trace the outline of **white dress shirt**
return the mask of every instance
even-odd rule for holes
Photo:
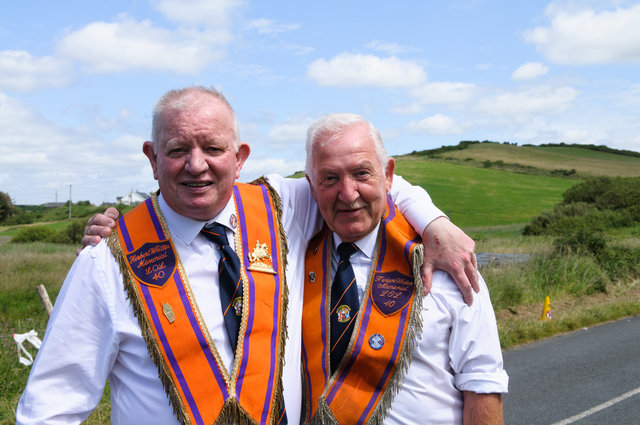
[[[158,376],[157,369],[151,358],[123,286],[120,270],[106,244],[102,242],[96,246],[85,248],[75,261],[65,280],[58,296],[25,390],[18,405],[16,416],[18,424],[77,424],[86,419],[100,400],[107,378],[111,389],[111,420],[113,424],[142,424],[170,425],[178,424]],[[285,363],[283,373],[283,389],[289,424],[299,424],[301,397],[300,349],[304,258],[307,242],[320,229],[322,218],[312,197],[305,179],[286,179],[277,175],[269,175],[269,181],[282,199],[282,224],[286,232],[289,251],[286,275],[289,292],[289,302],[287,319],[288,335],[285,348]],[[225,365],[230,369],[233,359],[221,312],[218,287],[218,247],[199,234],[204,223],[188,219],[172,211],[160,195],[160,206],[185,269],[202,316]],[[431,220],[443,215],[433,204],[424,190],[409,185],[396,176],[392,190],[401,212],[414,212],[410,221],[416,229],[424,229]],[[232,199],[219,215],[212,220],[228,226],[230,215],[236,210]],[[228,228],[229,241],[233,239]]]
[[[422,333],[419,343],[412,353],[412,358],[402,386],[395,398],[384,421],[384,425],[429,424],[453,425],[462,423],[463,402],[462,391],[481,393],[507,393],[508,377],[504,369],[496,322],[487,287],[480,275],[480,293],[475,294],[473,305],[469,307],[465,304],[453,279],[446,272],[436,271],[433,276],[433,284],[430,293],[423,298],[422,319]],[[378,227],[356,243],[358,250],[351,257],[351,261],[361,301],[364,293],[375,249]],[[333,271],[338,263],[337,247],[342,240],[334,233]]]

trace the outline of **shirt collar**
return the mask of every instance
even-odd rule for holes
[[[369,233],[354,243],[363,254],[368,258],[372,258],[375,250],[378,231],[380,224],[379,222],[378,225]],[[335,233],[333,233],[334,247],[334,252],[337,252],[337,248],[342,241],[339,236]]]
[[[179,214],[172,210],[160,194],[158,198],[159,207],[163,214],[166,222],[172,234],[172,236],[179,239],[189,246],[195,238],[200,232],[205,224],[215,221],[224,225],[235,232],[235,228],[231,223],[237,223],[237,219],[231,219],[236,216],[235,204],[233,196],[218,215],[209,221],[201,221],[190,219]]]

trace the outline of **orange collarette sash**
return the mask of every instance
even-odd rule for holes
[[[150,353],[158,369],[160,378],[172,404],[176,418],[183,424],[244,423],[275,424],[282,401],[282,374],[284,346],[286,335],[286,313],[287,291],[285,279],[286,242],[280,226],[280,200],[267,184],[235,184],[234,192],[238,222],[236,232],[236,249],[242,265],[243,296],[243,313],[233,371],[227,372],[202,318],[183,267],[161,212],[155,195],[119,219],[117,231],[109,238],[108,243],[123,273],[125,286]]]
[[[388,198],[386,214],[382,219],[368,281],[347,353],[334,375],[330,375],[330,330],[329,311],[331,296],[331,264],[333,245],[331,233],[326,226],[310,243],[306,254],[305,273],[302,352],[304,372],[305,422],[317,424],[377,424],[383,421],[396,393],[400,389],[421,329],[422,283],[419,270],[423,260],[423,247],[418,236]]]

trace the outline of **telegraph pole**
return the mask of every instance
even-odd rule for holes
[[[72,197],[71,195],[72,191],[72,186],[73,185],[69,184],[69,220],[71,220],[71,215]]]

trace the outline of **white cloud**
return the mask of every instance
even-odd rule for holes
[[[262,19],[251,20],[247,25],[247,29],[252,30],[256,30],[260,34],[272,35],[290,31],[296,30],[300,28],[300,24],[286,23],[278,23],[275,21],[270,19],[260,18]]]
[[[0,93],[0,168],[2,172],[0,190],[9,194],[19,204],[37,204],[54,201],[55,193],[60,192],[62,198],[67,199],[69,184],[73,185],[73,200],[90,200],[95,203],[106,201],[115,201],[115,196],[122,195],[115,181],[126,181],[126,188],[138,187],[142,190],[153,186],[152,175],[147,161],[141,151],[142,137],[128,136],[114,143],[100,139],[90,132],[56,126],[34,109],[20,101]],[[118,155],[112,154],[116,148]]]
[[[418,121],[416,121],[409,123],[409,130],[416,132],[425,132],[433,134],[458,134],[462,132],[461,126],[457,124],[453,118],[442,114],[437,114]]]
[[[241,0],[218,0],[214,1],[208,0],[161,0],[155,5],[168,19],[182,24],[188,26],[202,26],[206,28],[227,28],[231,26],[231,16],[233,12],[245,5],[247,1]]]
[[[26,51],[12,50],[0,51],[0,89],[9,91],[28,92],[49,87],[56,87],[68,85],[71,81],[72,70],[69,64],[63,60],[49,56],[45,57],[35,57]]]
[[[382,42],[375,40],[366,44],[365,47],[373,50],[380,51],[384,53],[392,55],[396,55],[409,52],[416,52],[421,50],[419,49],[410,47],[391,42]]]
[[[426,80],[427,75],[423,68],[417,64],[409,61],[401,60],[395,57],[382,58],[372,55],[343,53],[329,60],[319,59],[311,63],[307,70],[307,76],[322,86],[337,86],[341,87],[358,86],[389,87],[411,87],[422,83]]]
[[[300,117],[294,118],[287,119],[284,123],[276,125],[269,131],[269,139],[278,142],[294,142],[298,144],[303,144],[306,138],[306,133],[309,126],[313,121],[311,118]]]
[[[207,64],[221,57],[224,53],[221,48],[231,40],[229,34],[222,30],[213,32],[203,32],[179,30],[173,31],[155,26],[148,20],[136,21],[125,15],[121,15],[118,22],[95,22],[64,36],[57,46],[58,53],[64,57],[82,61],[90,72],[99,73],[119,72],[129,70],[157,70],[181,73],[195,73],[202,70]]]
[[[284,176],[288,176],[298,171],[304,170],[305,164],[305,160],[304,155],[298,160],[264,157],[257,157],[250,156],[241,170],[240,181],[250,181],[264,175],[275,173]]]
[[[513,73],[511,77],[514,80],[531,80],[546,74],[548,71],[548,67],[540,63],[536,62],[530,62],[522,65],[516,69]]]
[[[390,111],[397,114],[404,115],[412,114],[421,113],[424,109],[422,105],[416,102],[411,102],[413,103],[399,105],[395,105],[390,108]]]
[[[433,82],[411,90],[410,94],[424,104],[461,104],[467,102],[473,98],[477,91],[476,85],[470,83],[452,82]]]
[[[580,92],[570,87],[553,88],[548,86],[538,86],[514,92],[504,92],[493,95],[483,99],[477,105],[480,112],[486,113],[492,115],[521,115],[544,114],[556,114],[565,111],[577,97]]]
[[[617,8],[613,10],[597,11],[585,9],[579,10],[564,10],[559,6],[553,3],[548,7],[546,12],[551,21],[550,27],[538,27],[525,33],[525,39],[534,44],[550,60],[556,63],[571,65],[611,63],[630,62],[640,64],[640,3],[628,8]]]

